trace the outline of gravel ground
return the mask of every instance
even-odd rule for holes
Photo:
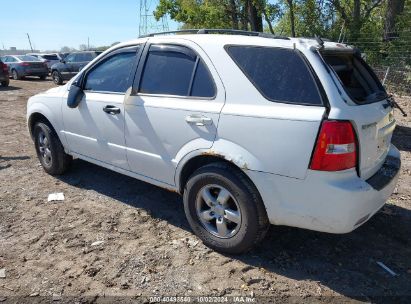
[[[9,88],[0,88],[0,302],[13,302],[20,295],[20,302],[31,301],[77,299],[81,302],[97,302],[103,299],[129,300],[147,296],[169,295],[186,296],[269,296],[279,301],[328,303],[365,301],[382,302],[399,299],[390,296],[409,296],[402,301],[411,300],[411,123],[409,118],[404,118],[396,111],[397,127],[393,141],[401,151],[403,164],[398,187],[386,206],[367,223],[352,233],[344,235],[333,235],[286,227],[272,227],[262,245],[247,254],[240,256],[227,256],[209,250],[192,234],[184,215],[181,196],[79,160],[75,160],[69,173],[59,178],[47,175],[40,166],[26,128],[25,116],[27,97],[54,86],[50,80],[42,81],[32,79],[23,81],[12,81]],[[63,202],[47,203],[48,193],[63,192],[66,198]],[[396,98],[410,114],[411,99]],[[380,261],[398,274],[394,277],[376,264]]]

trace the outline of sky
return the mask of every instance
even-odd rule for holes
[[[114,42],[121,42],[134,39],[138,36],[139,30],[140,8],[140,0],[72,0],[68,1],[44,0],[39,1],[27,0],[15,0],[11,1],[0,0],[8,3],[8,13],[1,13],[0,38],[0,49],[14,47],[18,49],[30,49],[26,33],[29,33],[34,49],[43,51],[48,50],[59,50],[64,46],[78,48],[80,44],[86,44],[89,36],[91,46],[110,45]],[[178,29],[178,23],[168,20],[170,30]],[[150,12],[154,11],[156,0],[147,0],[151,7]]]

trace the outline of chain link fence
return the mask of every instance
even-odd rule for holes
[[[345,43],[354,45],[360,49],[365,59],[372,67],[389,92],[401,96],[411,96],[411,29],[409,30],[404,30],[398,33],[389,41],[378,40],[370,37],[361,36],[355,42],[345,41]]]

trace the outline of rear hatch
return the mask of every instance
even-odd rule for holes
[[[322,56],[325,61],[332,69],[336,77],[350,100],[346,102],[351,105],[351,114],[350,121],[352,122],[357,133],[359,148],[359,173],[362,178],[367,179],[377,172],[382,165],[389,151],[392,136],[395,126],[395,121],[393,115],[393,111],[389,97],[376,75],[360,55],[350,48],[345,48],[344,50],[326,49],[322,50]]]

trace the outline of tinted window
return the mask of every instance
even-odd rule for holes
[[[124,93],[128,88],[129,84],[130,74],[137,53],[135,51],[131,52],[118,53],[101,62],[88,73],[85,86],[85,90],[115,92],[120,92]]]
[[[161,94],[172,95],[187,96],[196,59],[182,53],[169,51],[149,51],[141,81],[140,92],[150,94]]]
[[[70,54],[69,56],[68,54],[65,58],[65,61],[68,62],[74,62],[75,60],[76,54]]]
[[[42,59],[43,58],[47,60],[59,60],[58,56],[56,55],[42,55]]]
[[[200,60],[197,67],[196,73],[194,78],[191,92],[191,96],[204,97],[214,97],[215,95],[215,90],[214,83],[207,68],[202,60]]]
[[[261,47],[232,46],[227,49],[229,54],[249,79],[260,92],[263,95],[269,100],[289,103],[304,104],[321,105],[322,101],[314,79],[309,69],[304,61],[296,51],[292,50],[276,48]]]

